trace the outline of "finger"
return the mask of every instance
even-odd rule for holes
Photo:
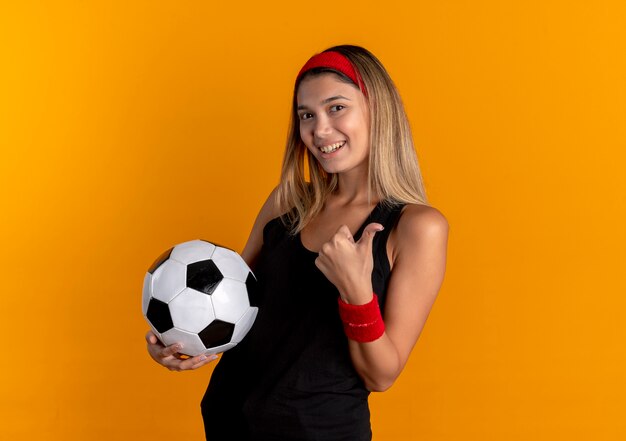
[[[161,352],[161,357],[164,358],[172,356],[177,353],[183,348],[182,344],[178,343],[171,345],[164,348]]]
[[[219,357],[214,354],[201,354],[201,355],[191,358],[190,359],[180,363],[180,369],[183,370],[196,369],[205,365],[217,359]]]
[[[350,231],[346,224],[342,225],[341,225],[335,234],[337,236],[341,236],[345,237],[354,242],[352,233]]]
[[[314,262],[317,268],[321,270],[323,273],[323,271],[325,267],[323,260],[323,256],[320,253]]]
[[[205,360],[202,360],[192,366],[191,369],[196,369],[214,361],[218,359],[219,358],[217,354],[209,354]]]
[[[154,333],[152,331],[148,331],[145,337],[148,344],[156,344],[158,340]]]
[[[365,228],[361,237],[357,243],[360,246],[366,246],[371,251],[374,235],[375,237],[376,232],[382,231],[384,228],[382,224],[376,223],[369,223]]]

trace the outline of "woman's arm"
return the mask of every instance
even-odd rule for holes
[[[417,206],[408,206],[402,214],[396,230],[390,239],[391,253],[393,266],[386,297],[384,318],[385,332],[382,337],[372,342],[364,343],[349,341],[350,352],[355,367],[370,391],[383,391],[391,387],[403,369],[414,346],[423,328],[443,281],[445,271],[448,231],[448,224],[444,216],[434,209]]]
[[[395,229],[390,235],[388,246],[391,256],[392,270],[386,296],[384,317],[385,331],[376,341],[361,343],[349,339],[349,349],[354,366],[370,391],[384,391],[394,383],[404,367],[425,323],[443,281],[445,271],[448,230],[448,224],[444,216],[434,208],[426,206],[410,205],[405,208]],[[344,302],[357,305],[368,303],[372,298],[371,271],[371,241],[377,229],[376,224],[369,224],[360,241],[355,244],[346,228],[342,227],[330,242],[324,245],[317,262],[318,266],[337,287]]]

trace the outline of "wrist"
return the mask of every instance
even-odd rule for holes
[[[359,305],[346,303],[338,297],[339,313],[346,335],[349,339],[364,343],[374,341],[381,337],[385,330],[384,322],[380,310],[378,302],[378,298],[375,293],[372,293],[371,300],[367,303]]]
[[[369,286],[355,286],[345,289],[339,290],[341,300],[347,304],[352,305],[362,305],[370,303],[375,295],[370,284]]]

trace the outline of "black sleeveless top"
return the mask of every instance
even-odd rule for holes
[[[338,291],[317,268],[314,262],[318,254],[303,247],[299,234],[292,236],[280,218],[274,218],[263,229],[263,244],[255,269],[258,284],[259,312],[251,331],[237,346],[223,354],[214,371],[201,405],[207,439],[211,441],[232,440],[290,440],[359,441],[371,440],[370,416],[367,400],[369,394],[353,366],[337,306]],[[371,280],[383,311],[390,269],[386,251],[387,238],[398,220],[402,207],[381,202],[373,210],[354,236],[358,240],[367,224],[376,221],[386,228],[374,236],[373,248],[374,268]]]

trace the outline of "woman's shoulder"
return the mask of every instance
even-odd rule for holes
[[[276,187],[268,196],[257,217],[256,226],[264,237],[270,229],[275,234],[281,234],[285,231],[291,232],[297,220],[297,212],[294,206],[286,211],[280,201],[279,187]]]
[[[396,226],[390,237],[392,250],[392,254],[397,256],[404,249],[413,249],[421,244],[428,242],[432,244],[438,243],[443,244],[447,241],[449,226],[448,222],[443,213],[434,207],[423,204],[407,204],[403,208]]]
[[[450,228],[447,220],[443,213],[436,208],[425,204],[406,204],[403,208],[398,223],[398,229],[406,230],[407,229],[412,230],[416,229],[421,230],[441,230],[446,231]]]
[[[260,223],[264,225],[271,220],[279,217],[284,214],[280,209],[280,205],[278,199],[278,187],[275,187],[269,194],[260,210],[258,217],[261,222]]]
[[[265,227],[274,219],[280,216],[277,194],[277,189],[275,188],[269,195],[262,206],[257,215],[247,242],[242,252],[242,256],[249,266],[253,267],[255,261],[262,246]]]

